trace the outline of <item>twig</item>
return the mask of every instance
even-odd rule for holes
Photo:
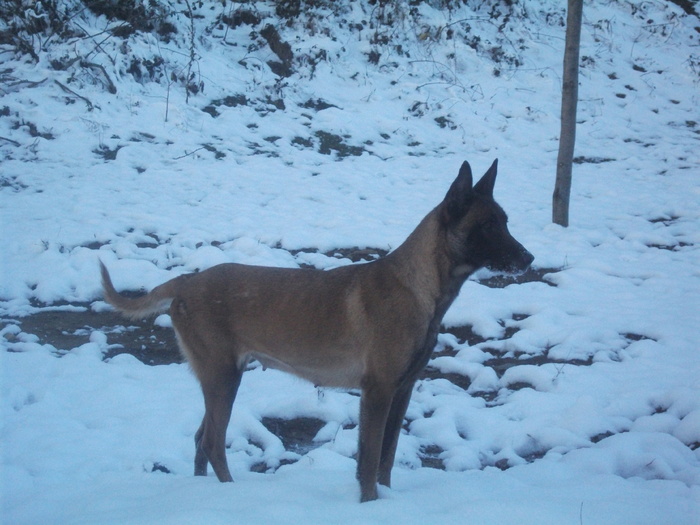
[[[196,149],[191,152],[185,154],[177,157],[173,158],[173,160],[177,160],[190,156],[203,149],[205,149],[205,147],[203,146],[201,147]]]
[[[93,39],[96,37],[101,35],[110,31],[110,29],[105,29],[94,34],[89,34],[85,28],[76,23],[76,26],[83,32],[83,36],[77,36],[73,39],[67,42],[71,46],[77,42],[82,40]]]
[[[188,17],[190,20],[190,37],[189,60],[187,66],[187,72],[185,80],[186,103],[189,103],[190,81],[192,66],[196,59],[195,44],[195,39],[194,16],[189,0],[185,0],[188,12]]]
[[[47,80],[48,77],[38,81],[19,80],[12,83],[6,83],[5,85],[7,89],[1,89],[6,94],[11,92],[18,91],[24,88],[31,88],[36,87],[40,85]]]
[[[163,56],[162,50],[160,44],[158,40],[156,40],[156,45],[158,49],[158,53],[162,61],[163,66],[164,70],[164,77],[167,81],[166,96],[165,122],[168,122],[169,113],[169,109],[170,89],[173,82],[172,74],[168,75],[168,69],[167,62]]]
[[[108,28],[94,35],[90,35],[88,31],[82,27],[76,21],[75,25],[82,30],[86,37],[80,39],[89,38],[94,41],[95,36],[100,35],[104,33],[109,33],[108,36],[99,42],[96,43],[94,48],[84,57],[87,58],[98,50],[104,53],[113,64],[115,64],[114,60],[100,45],[105,42],[114,36],[114,31]],[[122,25],[118,27],[122,27],[126,24],[122,24]]]
[[[469,21],[488,21],[490,17],[481,16],[469,17],[454,21],[447,24],[439,27],[433,40],[438,40],[440,37],[442,32],[446,29],[454,25]]]
[[[86,10],[88,6],[84,6],[84,7],[78,10],[73,14],[67,18],[66,18],[61,22],[63,23],[62,27],[67,28],[72,21]],[[52,30],[44,42],[40,44],[40,48],[44,51],[47,51],[46,47],[51,39],[56,35],[56,31]],[[55,7],[51,6],[50,9],[52,12],[51,16],[58,19],[59,15],[57,12]]]
[[[172,82],[168,79],[166,91],[166,99],[165,118],[165,122],[168,122],[169,112],[169,108],[170,88]],[[166,76],[167,79],[167,74]],[[166,72],[167,73],[167,69]]]
[[[18,142],[14,140],[4,137],[0,136],[0,140],[4,140],[8,142],[17,147],[21,146],[22,145]]]
[[[81,67],[87,67],[100,70],[105,78],[107,82],[108,87],[108,91],[112,94],[116,94],[117,90],[115,85],[107,73],[105,69],[102,65],[90,62],[85,61],[81,61]]]
[[[229,27],[230,27],[228,23],[225,24],[226,27],[224,35],[222,39],[223,43],[228,45],[228,43],[226,40],[229,31]],[[232,18],[231,14],[233,11],[233,3],[229,8],[229,18]],[[221,15],[222,19],[226,15]]]
[[[55,79],[55,83],[65,91],[79,98],[85,102],[88,108],[88,111],[92,111],[94,108],[94,106],[89,99],[81,95],[80,95],[63,84],[59,81]]]

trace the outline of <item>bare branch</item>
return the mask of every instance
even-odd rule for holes
[[[68,93],[73,95],[79,98],[85,102],[88,108],[88,111],[92,111],[94,108],[94,106],[89,99],[81,95],[80,95],[57,80],[54,80],[56,84]]]

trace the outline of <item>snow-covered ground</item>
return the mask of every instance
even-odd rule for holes
[[[697,524],[700,520],[700,159],[699,20],[668,1],[585,3],[579,116],[570,228],[552,226],[550,209],[558,142],[564,10],[545,0],[437,9],[422,4],[411,17],[356,1],[349,9],[310,7],[291,25],[275,20],[273,3],[193,5],[197,17],[187,18],[185,2],[170,0],[170,20],[179,31],[168,39],[137,32],[124,39],[102,33],[121,24],[83,11],[69,22],[92,38],[34,36],[46,46],[36,62],[5,47],[0,51],[0,314],[0,427],[2,520],[7,523],[335,523]],[[467,392],[444,378],[425,379],[416,386],[399,446],[392,490],[383,489],[379,501],[361,505],[354,475],[359,398],[351,393],[317,388],[280,372],[255,368],[245,374],[227,435],[234,485],[192,476],[193,438],[203,411],[201,393],[187,365],[146,366],[127,354],[103,361],[111,336],[94,330],[87,345],[59,349],[22,330],[21,316],[82,303],[102,312],[97,260],[106,262],[119,289],[148,289],[176,275],[229,261],[280,266],[351,264],[323,253],[349,247],[395,248],[443,196],[465,158],[480,173],[499,157],[496,197],[509,214],[511,232],[536,256],[534,267],[551,270],[545,281],[491,288],[470,280],[444,320],[448,326],[470,325],[486,341],[471,346],[443,333],[439,344],[457,351],[435,357],[430,367],[470,378]],[[303,416],[322,419],[317,448],[299,458],[260,422],[265,416],[287,419]],[[260,34],[272,22],[293,53],[291,76],[277,77],[267,62],[284,62]],[[487,362],[494,354],[524,359],[500,376]],[[437,448],[446,471],[421,467],[420,452]],[[182,82],[167,80],[190,71],[201,89],[186,100]],[[196,58],[190,65],[189,22],[194,21]],[[275,473],[250,472],[261,461]],[[216,23],[219,15],[248,23]]]

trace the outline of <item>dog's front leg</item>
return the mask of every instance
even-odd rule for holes
[[[378,475],[378,480],[379,484],[389,487],[391,486],[391,473],[393,465],[399,437],[403,423],[404,417],[411,397],[415,379],[410,379],[400,386],[393,397],[387,419],[383,438]]]
[[[387,418],[394,393],[392,388],[376,380],[369,380],[364,382],[360,406],[360,422],[357,477],[360,483],[361,495],[361,503],[377,499],[377,480],[382,444]]]

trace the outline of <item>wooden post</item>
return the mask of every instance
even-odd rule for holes
[[[575,144],[578,91],[578,78],[580,42],[583,0],[568,0],[566,35],[563,69],[563,77],[561,115],[561,126],[555,185],[553,196],[552,221],[566,228],[569,224],[569,207],[574,149]]]

